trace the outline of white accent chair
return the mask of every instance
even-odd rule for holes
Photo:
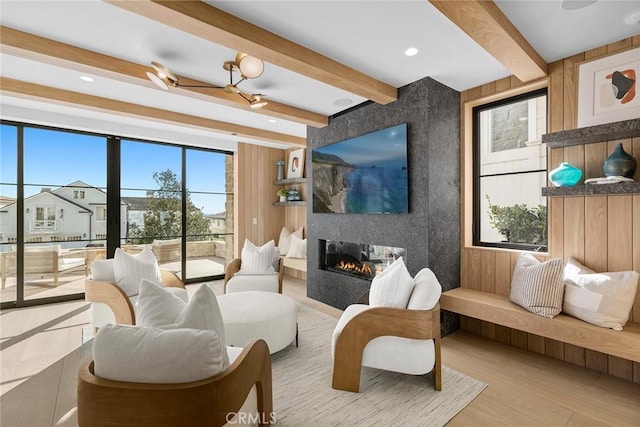
[[[415,375],[423,375],[433,371],[435,390],[441,390],[440,308],[439,303],[442,288],[432,271],[425,268],[415,276],[415,285],[406,308],[371,306],[364,304],[355,304],[348,306],[339,320],[332,337],[333,375],[332,388],[355,392],[359,392],[361,366]]]
[[[273,292],[282,293],[282,287],[284,272],[283,261],[278,255],[277,268],[275,273],[267,274],[243,274],[240,272],[242,263],[241,258],[236,258],[229,262],[225,267],[224,288],[224,293],[252,291]]]
[[[114,259],[95,260],[92,265],[92,279],[85,280],[85,300],[91,302],[91,322],[94,330],[108,323],[115,324],[136,325],[135,319],[137,295],[129,296],[122,288],[117,285],[113,267]],[[181,279],[176,275],[168,270],[160,269],[162,285],[184,300],[188,299],[187,291]]]

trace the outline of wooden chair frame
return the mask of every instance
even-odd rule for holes
[[[367,344],[375,338],[383,336],[394,336],[421,340],[434,339],[435,352],[434,379],[434,388],[440,392],[442,386],[441,365],[440,305],[438,303],[432,310],[416,310],[400,308],[382,307],[371,308],[358,314],[348,321],[337,340],[334,359],[332,388],[342,390],[355,392],[359,391],[363,351]]]
[[[236,413],[241,408],[251,389],[255,384],[257,391],[259,426],[268,426],[273,413],[271,360],[268,347],[264,340],[256,340],[247,345],[239,356],[225,371],[207,379],[188,383],[170,384],[150,384],[113,381],[96,377],[94,373],[94,360],[88,360],[81,365],[78,375],[78,425],[95,427],[132,426],[222,426],[231,419],[231,414]]]
[[[131,302],[125,291],[116,284],[110,282],[87,279],[85,282],[85,300],[94,303],[103,303],[109,306],[115,315],[116,324],[135,325],[135,312]],[[163,287],[176,287],[185,288],[181,279],[174,273],[168,270],[160,269]]]
[[[227,282],[233,277],[235,273],[239,272],[241,267],[241,258],[235,258],[228,263],[227,263],[225,267],[224,286],[224,294],[227,290]],[[283,288],[284,266],[282,256],[279,261],[278,280],[278,292],[282,294]]]

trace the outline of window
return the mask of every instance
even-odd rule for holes
[[[547,100],[546,89],[475,107],[473,111],[474,149],[474,245],[539,250],[547,250],[547,214],[546,199],[541,196],[541,188],[547,184],[546,161],[546,146],[541,144],[541,136],[547,131]]]
[[[73,193],[73,198],[76,199],[84,199],[85,195],[85,191],[83,190],[74,190]]]
[[[107,217],[107,211],[106,206],[100,206],[96,208],[96,220],[99,221],[106,221]]]

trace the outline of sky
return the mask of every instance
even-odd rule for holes
[[[43,186],[55,188],[80,180],[90,185],[105,190],[107,178],[106,153],[107,143],[105,137],[35,128],[25,128],[24,139],[24,171],[25,197],[38,193]],[[147,190],[157,190],[158,186],[153,177],[153,173],[171,169],[180,180],[181,172],[181,147],[126,140],[121,141],[121,178],[122,196],[145,196]],[[191,192],[191,199],[195,206],[203,208],[206,215],[225,211],[224,203],[227,197],[223,194],[197,194],[193,192],[225,193],[225,154],[189,148],[187,152],[187,189]],[[16,197],[16,188],[13,184],[17,183],[17,132],[14,126],[3,124],[0,128],[0,196]]]
[[[348,163],[355,164],[369,163],[381,160],[400,158],[406,159],[407,153],[407,130],[406,123],[402,123],[391,127],[350,139],[318,148],[314,151],[336,155]]]

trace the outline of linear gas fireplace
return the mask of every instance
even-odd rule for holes
[[[406,250],[402,248],[378,245],[327,240],[319,240],[319,265],[320,269],[367,280],[371,280],[388,266],[392,264],[395,259],[405,255]]]

